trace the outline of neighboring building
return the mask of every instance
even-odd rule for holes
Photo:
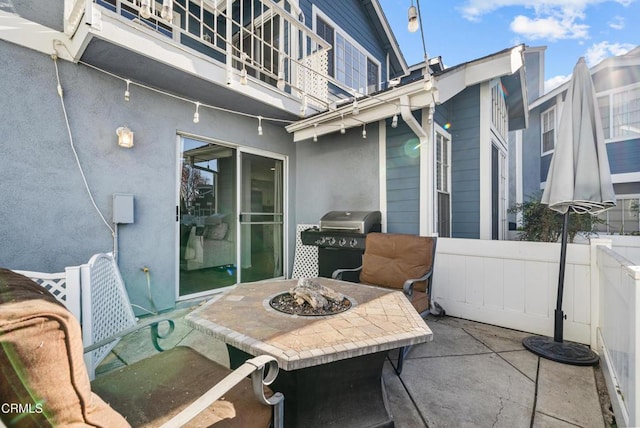
[[[399,85],[361,101],[356,115],[351,104],[297,122],[287,127],[294,135],[299,155],[297,169],[315,173],[298,181],[297,188],[299,199],[313,193],[315,201],[305,203],[298,212],[299,218],[307,222],[319,218],[324,207],[329,204],[335,209],[349,207],[345,180],[359,180],[362,175],[370,182],[368,195],[356,195],[354,200],[369,199],[378,195],[383,216],[383,229],[393,233],[434,234],[447,237],[490,239],[505,239],[507,230],[508,150],[508,133],[526,126],[528,109],[525,84],[524,46],[520,45],[455,67],[444,68],[439,58],[430,59],[428,69],[424,63],[412,67],[409,74]],[[378,145],[357,142],[359,133],[364,129],[369,137],[372,129]],[[317,182],[320,177],[328,183],[318,190]],[[342,127],[351,128],[345,137],[338,132]]]
[[[591,68],[591,72],[601,116],[611,173],[618,204],[616,207],[601,214],[608,224],[599,226],[600,231],[610,233],[623,233],[638,232],[640,228],[640,219],[632,207],[637,206],[640,195],[640,79],[640,46],[624,55],[608,58]],[[541,192],[545,185],[549,167],[556,143],[556,134],[561,116],[562,105],[568,86],[568,82],[544,95],[541,91],[537,98],[531,101],[529,108],[530,126],[522,132],[519,148],[521,152],[519,167],[521,171],[514,183],[519,190],[516,202],[522,202]]]
[[[171,308],[180,300],[203,295],[235,283],[289,275],[292,268],[296,224],[315,223],[329,210],[382,210],[385,231],[487,239],[506,236],[508,131],[526,127],[528,109],[525,84],[524,46],[518,46],[448,69],[437,58],[408,69],[377,0],[221,1],[178,0],[157,2],[118,0],[16,0],[0,8],[1,91],[3,95],[0,155],[2,188],[0,265],[15,269],[53,271],[86,262],[94,252],[114,251],[133,303],[148,310]],[[117,145],[116,129],[122,139],[135,143],[129,150]]]

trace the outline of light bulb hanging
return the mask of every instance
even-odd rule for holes
[[[315,122],[314,127],[313,142],[317,142],[318,140],[317,132],[317,128],[318,124],[316,123]]]
[[[307,103],[306,94],[303,94],[302,96],[302,100],[300,108],[300,115],[304,117],[306,114],[307,107]]]
[[[340,127],[340,133],[344,135],[346,132],[344,121],[344,116],[342,115],[341,114],[342,120]]]
[[[416,32],[419,28],[419,23],[417,10],[415,6],[413,4],[413,0],[412,0],[410,8],[408,10],[408,31],[414,33],[412,32]]]
[[[130,99],[130,93],[129,89],[131,81],[128,79],[124,82],[126,82],[126,89],[124,95],[124,99],[127,103]]]
[[[152,14],[151,9],[151,5],[150,0],[141,0],[140,16],[145,19],[146,19],[150,18]]]
[[[283,72],[279,72],[278,74],[277,85],[276,85],[278,89],[283,90],[285,89],[285,83],[284,74]]]
[[[247,85],[248,81],[247,75],[247,71],[243,64],[243,67],[240,73],[240,84],[243,85]]]
[[[257,131],[259,136],[261,136],[263,135],[262,120],[262,116],[258,116],[258,126]]]
[[[364,139],[368,138],[367,137],[366,124],[363,124],[362,137]]]
[[[359,113],[359,107],[357,98],[354,97],[354,100],[352,106],[352,114],[354,115],[358,115]]]
[[[163,4],[161,12],[161,17],[167,21],[171,23],[173,19],[173,0],[163,0]]]
[[[193,118],[193,123],[199,123],[200,118],[199,117],[199,110],[200,102],[197,102],[195,103],[196,107],[195,112]]]
[[[392,118],[391,127],[393,128],[397,128],[398,124],[398,117],[397,113],[395,113]]]

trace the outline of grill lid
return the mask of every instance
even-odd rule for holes
[[[337,231],[348,232],[367,233],[379,227],[381,220],[381,211],[330,211],[323,216],[320,220],[319,226],[321,231]]]

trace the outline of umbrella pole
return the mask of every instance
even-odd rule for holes
[[[554,338],[542,336],[530,336],[523,339],[523,346],[530,351],[537,355],[557,362],[574,365],[585,366],[591,366],[598,363],[599,357],[588,347],[579,343],[563,341],[563,324],[565,317],[562,310],[562,306],[568,234],[569,210],[564,215],[561,245],[560,264],[554,327]]]
[[[563,224],[561,242],[561,251],[560,258],[559,275],[557,291],[557,296],[555,313],[554,334],[554,342],[563,342],[563,324],[565,317],[562,310],[563,294],[566,260],[566,255],[568,235],[569,210],[563,215]]]

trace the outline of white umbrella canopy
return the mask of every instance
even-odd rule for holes
[[[563,106],[558,126],[557,143],[548,174],[541,202],[549,205],[549,208],[564,214],[570,209],[578,213],[598,213],[616,205],[600,115],[596,103],[595,91],[589,70],[584,59],[580,58],[575,66]]]

